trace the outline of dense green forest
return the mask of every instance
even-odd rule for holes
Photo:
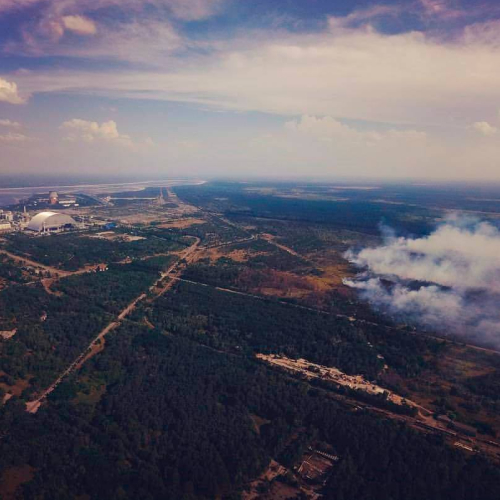
[[[350,295],[334,290],[325,291],[321,307],[306,296],[279,298],[258,290],[272,275],[305,281],[320,277],[328,265],[346,264],[342,253],[348,248],[377,241],[378,222],[387,222],[403,232],[425,233],[435,213],[421,208],[378,203],[379,194],[366,191],[346,195],[344,201],[334,201],[329,188],[303,188],[309,198],[297,199],[295,187],[283,188],[281,197],[262,193],[257,185],[211,183],[175,188],[180,198],[203,208],[206,223],[183,228],[160,227],[162,222],[114,229],[115,234],[145,237],[139,241],[107,240],[75,234],[26,239],[21,235],[8,236],[10,250],[64,270],[77,269],[88,263],[108,262],[109,269],[20,286],[25,279],[7,259],[0,260],[0,275],[8,284],[0,293],[0,330],[17,330],[13,337],[0,343],[0,400],[8,390],[22,393],[0,405],[0,500],[6,477],[24,477],[15,499],[40,500],[137,500],[237,500],[273,459],[293,472],[311,446],[338,455],[319,492],[327,500],[497,500],[500,489],[500,468],[481,453],[468,453],[453,447],[438,433],[418,432],[403,420],[417,411],[388,401],[386,395],[369,395],[322,380],[288,373],[256,358],[255,353],[274,353],[338,368],[350,374],[357,374],[410,398],[412,386],[434,399],[433,408],[494,437],[494,430],[480,413],[485,409],[498,415],[499,358],[483,359],[477,372],[475,360],[488,354],[476,352],[458,362],[471,368],[472,375],[464,381],[455,370],[446,380],[437,361],[451,354],[450,344],[396,326]],[[48,386],[129,303],[144,292],[149,296],[105,337],[104,348],[62,382],[34,415],[26,412],[25,402],[36,392]],[[169,252],[182,250],[195,241],[199,237],[201,259],[184,267],[181,277],[199,284],[176,280],[165,294],[156,298],[149,288],[180,257]],[[292,254],[263,239],[270,236],[305,256]],[[467,405],[478,417],[464,419],[459,405]],[[159,194],[156,188],[140,193],[141,198]],[[295,475],[290,472],[279,479],[293,484]],[[385,417],[382,410],[392,411],[392,418]],[[237,292],[252,292],[254,298]],[[226,256],[235,251],[235,260]]]
[[[247,217],[277,219],[324,224],[336,228],[353,230],[375,235],[379,233],[380,223],[386,224],[401,232],[419,234],[428,233],[438,213],[427,208],[409,205],[392,203],[383,203],[370,199],[348,198],[342,192],[342,199],[306,199],[302,197],[280,196],[262,194],[258,189],[251,190],[253,186],[231,183],[214,182],[196,186],[178,186],[174,188],[177,195],[186,202],[217,212],[221,212],[230,217]]]
[[[106,349],[85,367],[78,378],[72,378],[55,390],[50,402],[35,415],[27,414],[21,404],[13,399],[0,410],[0,423],[4,437],[0,442],[0,468],[5,471],[14,466],[29,464],[35,472],[33,480],[23,486],[22,497],[26,499],[62,499],[87,495],[93,499],[210,499],[218,495],[235,499],[248,482],[265,468],[271,457],[291,466],[311,440],[328,443],[341,458],[325,487],[325,498],[351,500],[415,500],[430,499],[483,500],[496,499],[500,481],[499,471],[477,456],[468,456],[445,446],[434,437],[419,434],[405,426],[361,412],[354,413],[329,397],[328,392],[289,378],[245,356],[220,353],[177,336],[173,337],[130,324],[109,335]],[[266,423],[256,428],[254,415]],[[101,394],[96,398],[85,397],[89,394]]]
[[[43,264],[60,268],[66,270],[75,270],[90,264],[119,262],[127,258],[138,259],[147,256],[183,249],[187,244],[180,238],[172,234],[165,234],[160,238],[147,238],[136,241],[124,241],[116,240],[112,241],[101,238],[70,234],[51,235],[43,238],[34,238],[21,234],[9,235],[7,247],[12,252],[32,259]]]
[[[280,353],[293,358],[303,357],[311,361],[330,366],[335,366],[349,373],[362,373],[376,378],[385,362],[377,354],[382,354],[387,362],[404,376],[416,375],[425,364],[424,353],[437,352],[444,347],[439,341],[387,331],[382,327],[368,325],[358,326],[345,318],[299,308],[274,300],[260,300],[188,283],[179,283],[169,294],[158,299],[148,313],[152,323],[170,332],[182,335],[217,349],[228,349],[233,352],[249,352]]]
[[[63,278],[54,287],[54,292],[50,295],[40,283],[33,286],[12,286],[0,292],[0,330],[8,330],[17,329],[15,336],[5,342],[0,342],[0,364],[3,382],[9,386],[19,379],[28,380],[30,385],[25,389],[24,397],[28,397],[32,392],[48,386],[54,379],[112,319],[114,315],[120,312],[128,303],[150,287],[158,277],[157,271],[142,268],[139,263],[128,265],[112,265],[107,272],[89,273]]]
[[[29,281],[23,274],[22,270],[7,256],[3,254],[0,254],[0,290],[2,287],[2,282],[4,279],[6,283],[21,283]]]

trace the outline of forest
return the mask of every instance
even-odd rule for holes
[[[231,218],[243,217],[248,218],[278,219],[290,221],[322,224],[339,229],[347,229],[377,236],[381,223],[389,226],[400,232],[407,234],[426,234],[431,228],[439,213],[428,208],[402,204],[380,203],[374,199],[345,198],[345,192],[340,199],[308,199],[303,197],[279,196],[263,193],[257,189],[251,190],[254,186],[246,184],[215,182],[196,186],[175,186],[175,193],[186,202],[214,211],[221,212]]]
[[[0,365],[2,373],[0,381],[6,391],[17,379],[25,380],[29,383],[24,390],[23,397],[27,397],[34,392],[49,385],[54,379],[116,315],[133,299],[149,288],[159,276],[156,270],[139,269],[133,264],[128,265],[111,265],[108,271],[71,276],[60,280],[54,287],[52,294],[47,293],[41,284],[30,286],[12,286],[0,292],[0,330],[17,330],[15,336],[7,342],[0,342]]]
[[[414,331],[409,326],[395,324],[340,288],[324,286],[330,273],[349,273],[343,254],[347,248],[378,242],[375,219],[363,219],[364,212],[376,204],[378,220],[392,221],[404,232],[424,232],[435,214],[412,207],[378,204],[375,192],[346,194],[347,202],[334,201],[328,189],[304,188],[304,199],[297,200],[297,187],[289,186],[274,197],[257,185],[211,184],[174,188],[181,198],[203,208],[204,223],[176,228],[160,221],[132,227],[116,227],[115,234],[143,237],[138,241],[108,240],[76,234],[26,240],[16,235],[7,240],[12,251],[63,269],[79,269],[86,263],[107,262],[107,270],[21,284],[24,276],[10,273],[8,260],[1,276],[8,284],[0,293],[0,330],[16,330],[15,336],[0,342],[0,400],[8,390],[14,395],[0,406],[0,499],[8,478],[17,483],[16,495],[7,500],[111,499],[234,500],[242,498],[273,460],[288,470],[277,481],[297,486],[296,469],[310,448],[325,450],[339,457],[317,491],[327,500],[497,500],[500,489],[500,467],[488,454],[464,452],[438,432],[418,432],[412,425],[415,408],[390,402],[385,394],[372,395],[322,380],[286,372],[255,357],[257,353],[285,355],[332,367],[364,378],[409,399],[419,395],[434,412],[475,427],[483,439],[496,439],[490,415],[498,415],[499,358]],[[100,351],[62,381],[35,414],[26,413],[25,401],[50,384],[131,301],[144,292],[148,296],[106,336]],[[162,282],[172,287],[158,297],[149,288],[197,237],[200,241],[195,262],[182,261],[178,272]],[[271,282],[277,287],[310,285],[303,295],[285,296],[268,287]],[[319,293],[314,286],[325,278]]]
[[[424,499],[496,500],[500,482],[500,472],[479,456],[469,456],[445,446],[434,437],[418,433],[402,425],[364,413],[353,412],[330,398],[328,392],[284,376],[245,356],[220,353],[179,336],[171,336],[129,323],[109,336],[106,349],[86,366],[78,377],[73,377],[55,391],[50,402],[35,416],[26,413],[20,403],[14,399],[0,409],[0,423],[4,437],[0,442],[0,469],[7,471],[16,466],[28,465],[34,473],[33,479],[21,486],[24,499],[74,498],[85,495],[93,499],[210,499],[218,496],[234,500],[254,477],[264,470],[271,457],[291,466],[310,443],[325,442],[341,457],[324,489],[324,498],[347,500],[420,500]],[[255,415],[265,423],[256,428]]]
[[[148,313],[151,322],[164,330],[190,338],[216,349],[227,349],[233,352],[247,352],[280,353],[293,358],[302,357],[319,364],[334,366],[348,373],[360,373],[376,379],[384,363],[378,354],[382,354],[395,370],[406,376],[418,373],[425,365],[424,353],[437,352],[443,347],[439,342],[413,336],[389,335],[383,327],[367,326],[360,328],[347,319],[324,313],[304,309],[274,300],[260,300],[188,283],[179,283],[169,294],[157,300]]]
[[[139,259],[143,257],[182,249],[188,246],[182,239],[171,234],[166,234],[159,238],[147,238],[135,241],[111,241],[103,238],[72,234],[61,234],[40,238],[34,238],[21,234],[15,234],[8,237],[7,249],[12,252],[32,259],[43,264],[56,267],[65,270],[76,270],[90,264],[119,262],[125,259]]]

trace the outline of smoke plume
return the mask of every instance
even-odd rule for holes
[[[417,238],[397,237],[389,231],[384,232],[384,244],[378,247],[346,252],[347,259],[364,270],[353,280],[345,280],[345,284],[358,290],[363,298],[379,309],[398,319],[448,335],[465,337],[468,341],[500,347],[500,231],[490,223],[464,217],[449,217],[428,236]]]

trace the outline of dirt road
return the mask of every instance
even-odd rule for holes
[[[69,271],[63,270],[34,261],[26,257],[14,254],[5,250],[0,249],[0,254],[6,255],[10,258],[20,263],[23,263],[28,266],[39,268],[51,273],[55,277],[65,277],[75,275],[83,274],[89,272],[93,270],[99,265],[105,265],[102,263],[85,266],[86,267],[73,271]]]
[[[26,403],[26,408],[29,413],[36,413],[47,396],[51,394],[64,379],[74,371],[79,369],[85,362],[96,354],[100,349],[100,345],[107,334],[118,327],[125,318],[136,308],[137,304],[147,297],[147,293],[143,293],[137,297],[122,310],[115,320],[109,323],[90,343],[87,347],[71,364],[57,379],[34,400]],[[195,243],[185,250],[176,263],[163,273],[150,290],[153,290],[177,268],[182,259],[188,260],[193,254],[201,241],[197,238]],[[161,289],[158,294],[164,293],[165,290]],[[170,287],[172,282],[169,282]]]
[[[62,277],[67,276],[81,272],[86,272],[81,270],[74,272],[66,271],[58,269],[54,267],[48,266],[32,260],[26,257],[20,256],[7,251],[2,249],[0,253],[6,255],[14,260],[18,262],[24,262],[26,265],[34,267],[43,269],[43,270]]]
[[[116,320],[108,324],[91,342],[88,346],[71,364],[47,389],[40,394],[38,398],[26,404],[27,411],[30,413],[36,413],[44,400],[50,395],[63,380],[65,378],[75,370],[81,367],[85,361],[93,356],[93,350],[102,340],[107,334],[118,326],[124,318],[134,310],[138,303],[146,297],[146,294],[142,294],[132,301],[118,316]]]

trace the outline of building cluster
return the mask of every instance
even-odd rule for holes
[[[24,207],[23,211],[0,210],[0,233],[7,233],[17,231],[25,231],[31,234],[47,234],[86,227],[85,222],[82,217],[78,221],[66,214],[52,211],[43,211],[32,216]],[[29,200],[30,207],[34,207],[39,206],[40,209],[49,206],[56,208],[78,206],[76,197],[72,195],[64,195],[60,196],[56,191],[52,191],[47,195],[38,195]]]
[[[0,233],[4,233],[13,231],[18,230],[22,230],[26,228],[30,220],[30,217],[26,211],[21,212],[17,212],[0,210]]]
[[[55,191],[50,191],[48,197],[44,194],[38,195],[31,200],[31,204],[36,207],[37,206],[56,206],[68,208],[69,207],[78,207],[79,205],[77,198],[73,195],[67,194],[60,194]]]
[[[63,208],[78,207],[77,198],[72,195],[60,195],[55,191],[51,191],[47,194],[35,196],[26,201],[26,206],[17,205],[17,209],[7,210],[0,209],[0,234],[21,231],[33,235],[42,235],[62,232],[70,230],[86,229],[90,227],[110,230],[116,228],[116,223],[98,218],[88,214],[75,214],[71,216],[57,209]]]

